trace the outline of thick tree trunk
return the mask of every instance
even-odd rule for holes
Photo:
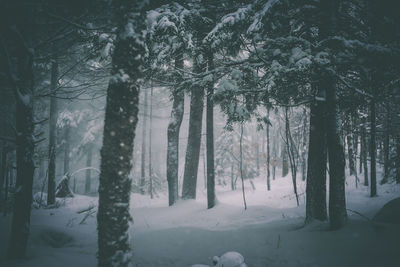
[[[88,194],[91,192],[91,169],[87,169],[85,175],[85,193]],[[92,167],[92,155],[93,145],[89,143],[86,149],[87,151],[86,158],[86,167]]]
[[[190,114],[189,117],[189,132],[188,139],[185,162],[184,175],[182,191],[182,199],[195,199],[196,197],[197,177],[199,161],[201,140],[202,128],[202,121],[204,98],[204,88],[198,85],[193,85],[191,92]],[[195,56],[194,69],[195,73],[200,73],[204,70],[204,66],[197,61]]]
[[[169,203],[170,206],[174,204],[178,199],[178,181],[179,159],[179,133],[183,117],[184,111],[184,92],[183,88],[177,88],[172,91],[173,99],[173,105],[171,113],[171,118],[168,127],[167,137],[168,141],[167,154],[167,179],[168,183]],[[177,69],[183,69],[183,59],[182,55],[178,55],[175,60],[175,65]]]
[[[315,219],[323,221],[327,219],[326,192],[326,165],[327,161],[326,140],[326,134],[325,115],[326,117],[325,89],[321,88],[318,88],[318,98],[311,104],[310,111],[310,120],[309,143],[307,167],[306,194],[306,222],[309,222]]]
[[[329,175],[330,179],[329,188],[329,220],[331,229],[339,229],[343,226],[347,218],[345,192],[345,160],[343,143],[340,132],[341,132],[341,124],[339,116],[339,112],[337,107],[336,92],[336,85],[333,79],[325,78],[327,85],[327,140],[329,164]]]
[[[143,60],[145,53],[141,31],[145,29],[145,9],[142,2],[130,1],[122,2],[113,2],[116,14],[115,20],[118,24],[117,36],[112,61],[112,74],[107,91],[107,95],[103,139],[103,145],[101,151],[101,156],[99,194],[99,204],[97,217],[98,241],[98,266],[102,267],[115,266],[132,266],[131,259],[132,255],[130,245],[132,241],[128,233],[129,225],[132,220],[129,207],[132,182],[130,176],[132,165],[132,155],[134,143],[135,131],[138,119],[139,80],[142,74]]]
[[[50,103],[49,126],[49,156],[48,179],[48,184],[47,205],[51,205],[55,204],[55,195],[56,183],[55,179],[56,171],[56,151],[57,129],[56,131],[57,123],[57,104],[56,91],[58,76],[58,63],[56,59],[53,59],[51,70],[51,84],[50,91],[51,89]]]
[[[147,129],[147,115],[148,117],[147,111],[148,93],[147,89],[144,89],[144,94],[143,111],[142,138],[141,159],[141,171],[140,186],[140,190],[141,194],[145,193],[146,173],[146,153],[147,145],[146,147]]]
[[[64,174],[65,176],[68,172],[69,174],[69,164],[70,160],[69,156],[70,150],[70,126],[68,125],[67,124],[64,130],[64,167]]]
[[[33,161],[34,153],[34,141],[33,136],[34,132],[33,111],[33,56],[30,49],[26,49],[25,45],[19,44],[20,49],[17,56],[17,62],[19,71],[17,81],[14,77],[10,77],[13,81],[13,85],[16,101],[16,152],[17,168],[16,191],[14,197],[13,215],[7,257],[10,258],[24,258],[28,240],[30,224],[30,218],[32,199],[32,189],[35,165]],[[33,33],[30,25],[18,26],[22,29],[15,29],[22,34],[18,38],[25,38]],[[25,15],[26,23],[30,22],[29,15]],[[26,13],[30,14],[30,10]]]
[[[208,209],[212,208],[216,205],[215,186],[215,177],[214,154],[214,111],[213,113],[214,106],[213,101],[214,87],[214,83],[213,81],[208,84],[207,93],[206,100],[207,98],[206,123],[206,141],[207,163],[207,203]],[[214,68],[213,55],[211,51],[209,51],[207,56],[208,66],[208,71],[212,71]]]
[[[377,195],[377,191],[376,186],[377,186],[376,175],[376,108],[375,97],[371,99],[370,108],[370,119],[371,127],[370,125],[371,130],[370,137],[370,166],[371,170],[370,173],[371,179],[370,196],[373,197]]]

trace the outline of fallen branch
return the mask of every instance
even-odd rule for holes
[[[90,211],[97,206],[93,205],[92,203],[90,206],[84,209],[77,211],[78,214],[84,213],[85,212]]]

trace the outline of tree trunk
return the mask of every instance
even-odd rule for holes
[[[7,206],[8,198],[9,187],[10,179],[10,169],[6,164],[5,179],[5,187],[4,192],[5,190],[4,201],[4,216],[6,216],[8,212],[8,204]]]
[[[103,145],[101,151],[101,156],[99,192],[99,202],[97,218],[98,240],[98,267],[115,266],[127,267],[132,265],[131,259],[132,255],[130,245],[132,241],[128,233],[129,225],[132,220],[129,207],[132,181],[130,177],[135,133],[138,119],[139,83],[142,76],[143,60],[145,53],[144,43],[141,32],[145,29],[145,6],[142,2],[131,1],[113,2],[118,28],[112,60],[112,74],[107,91],[107,95],[103,139]],[[129,34],[133,28],[135,34]]]
[[[239,150],[240,156],[240,163],[239,161],[240,172],[242,187],[242,194],[245,211],[247,208],[247,206],[245,192],[244,184],[243,167],[243,130],[243,122],[241,122],[240,127],[240,139],[239,146],[240,152]]]
[[[301,154],[302,166],[302,181],[305,181],[306,179],[307,165],[307,149],[306,151],[307,145],[307,114],[306,109],[305,107],[303,111],[304,123],[303,127],[302,146]]]
[[[148,114],[147,113],[147,109],[148,93],[147,89],[144,89],[144,94],[143,111],[142,138],[141,159],[141,171],[140,186],[140,190],[141,194],[145,194],[145,188],[146,170],[145,172],[146,166],[145,164],[146,160],[146,143],[147,133],[146,135],[147,127],[147,118]]]
[[[396,183],[399,184],[400,184],[400,134],[398,134],[396,138]]]
[[[382,182],[384,183],[388,181],[389,177],[389,164],[390,166],[389,158],[390,146],[389,148],[390,135],[389,137],[390,129],[390,112],[389,103],[386,103],[385,123],[384,132],[383,153],[384,151],[384,177]]]
[[[213,102],[214,86],[214,82],[212,81],[208,84],[206,100],[207,98],[206,123],[206,142],[207,164],[207,197],[208,209],[212,208],[216,205],[215,186],[215,177],[214,154],[214,132],[213,128],[214,124],[214,114],[213,110],[214,106]],[[211,51],[209,51],[207,56],[208,66],[208,71],[212,71],[214,68],[213,55]]]
[[[153,199],[153,186],[152,167],[152,112],[153,112],[152,108],[153,90],[153,86],[151,81],[150,80],[151,85],[150,98],[150,108],[149,135],[149,171],[148,169],[149,175],[149,190],[150,198]]]
[[[336,84],[332,78],[325,77],[324,79],[327,84],[327,140],[329,164],[329,210],[329,220],[331,229],[339,229],[343,226],[347,218],[345,194],[345,160],[343,143],[340,132],[341,132],[341,123],[337,106],[336,93]]]
[[[195,199],[196,195],[197,177],[199,161],[201,140],[202,128],[202,121],[204,98],[204,88],[196,84],[192,86],[191,93],[190,113],[189,118],[189,130],[188,139],[185,162],[184,174],[182,190],[182,199]],[[200,73],[204,70],[204,66],[199,62],[197,61],[198,55],[194,61],[194,69],[195,73]]]
[[[348,133],[347,137],[347,141],[348,155],[349,165],[350,175],[355,175],[355,165],[354,158],[353,143],[352,134],[350,133]]]
[[[14,197],[13,215],[7,257],[10,258],[24,258],[28,240],[30,224],[30,218],[32,199],[32,189],[35,165],[33,161],[34,153],[34,141],[33,136],[34,132],[33,111],[33,83],[34,79],[33,68],[33,49],[27,49],[26,46],[30,43],[20,44],[15,47],[18,49],[17,55],[18,73],[17,79],[11,77],[16,100],[16,162],[17,166],[16,191]],[[18,37],[30,41],[29,37],[32,33],[31,23],[29,24],[31,13],[25,9],[20,15],[25,17],[25,25],[17,25],[16,32],[21,33]]]
[[[51,94],[50,99],[49,129],[49,155],[48,178],[48,186],[47,205],[51,205],[55,204],[55,195],[56,183],[55,179],[56,171],[56,151],[57,129],[56,131],[57,123],[57,103],[56,92],[58,77],[58,63],[56,59],[53,59],[51,70],[51,85],[50,90]]]
[[[368,165],[367,161],[368,153],[368,149],[366,137],[366,118],[364,117],[362,118],[361,133],[361,155],[363,164],[364,172],[364,186],[368,186],[369,185],[368,174]]]
[[[288,107],[286,107],[285,110],[285,135],[286,141],[285,139],[286,147],[287,152],[288,150],[288,155],[289,159],[292,178],[293,189],[296,199],[297,206],[299,206],[299,200],[297,190],[297,169],[295,157],[293,149],[293,144],[291,136],[289,120],[288,111]]]
[[[309,222],[315,219],[323,221],[327,219],[326,192],[326,165],[327,161],[326,142],[326,132],[325,117],[326,115],[325,90],[318,84],[318,96],[311,105],[310,110],[310,120],[309,143],[307,167],[306,192],[306,222]]]
[[[288,157],[288,152],[286,147],[285,142],[283,142],[282,151],[281,149],[282,166],[282,177],[284,177],[288,174],[289,170]]]
[[[370,137],[370,164],[371,172],[370,170],[371,179],[370,196],[373,197],[377,195],[376,184],[376,131],[376,109],[375,96],[371,99],[370,108],[370,119],[371,127],[370,125],[371,130]],[[375,88],[374,91],[375,93]]]
[[[65,141],[64,148],[64,174],[65,176],[68,172],[69,174],[69,164],[70,160],[69,156],[70,150],[70,126],[68,125],[66,125],[64,131],[64,143]]]
[[[7,159],[7,155],[8,153],[7,148],[5,144],[3,144],[1,155],[0,181],[0,204],[3,200],[2,194],[3,190],[3,187],[5,180],[7,168],[6,167]],[[1,209],[3,205],[0,205]],[[6,204],[5,202],[4,204]]]
[[[172,91],[173,99],[173,105],[171,113],[171,118],[168,127],[167,137],[168,141],[167,154],[167,178],[168,184],[169,202],[169,206],[175,204],[178,199],[178,181],[179,159],[179,133],[183,117],[184,111],[184,92],[183,88],[177,88]],[[175,67],[178,69],[183,69],[183,57],[180,55],[175,58]]]
[[[270,127],[269,116],[270,110],[271,109],[267,108],[267,113],[268,121],[266,126],[267,144],[267,190],[269,191],[271,190],[270,177]]]
[[[86,194],[90,194],[91,190],[91,169],[87,169],[86,171],[85,178],[85,192]],[[92,152],[93,146],[92,144],[88,144],[87,148],[86,163],[86,167],[91,167],[92,165]]]

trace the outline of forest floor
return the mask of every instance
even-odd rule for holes
[[[206,190],[198,190],[198,199],[194,201],[182,201],[172,207],[167,207],[167,196],[163,194],[152,200],[147,196],[132,194],[131,204],[134,223],[131,227],[131,232],[134,254],[134,266],[147,267],[188,267],[194,264],[211,264],[212,257],[228,251],[236,251],[242,254],[249,267],[261,267],[265,266],[278,267],[285,266],[324,267],[367,266],[382,267],[400,266],[400,255],[399,251],[400,229],[399,225],[377,224],[369,220],[387,201],[400,196],[400,186],[392,184],[378,185],[378,197],[369,198],[368,187],[361,185],[355,188],[354,177],[348,177],[346,193],[349,220],[346,226],[338,231],[328,231],[328,223],[316,222],[303,227],[305,208],[305,182],[298,181],[300,206],[297,207],[289,174],[286,178],[278,177],[272,183],[272,191],[267,192],[264,178],[254,179],[255,191],[247,180],[245,188],[248,208],[244,211],[241,187],[232,192],[228,187],[217,186],[218,205],[211,210],[206,210]],[[0,266],[8,266],[23,267],[28,266],[63,267],[96,266],[97,235],[95,207],[89,211],[81,213],[76,212],[97,204],[98,198],[78,195],[74,198],[68,199],[63,206],[57,209],[32,209],[31,231],[27,256],[25,260],[11,261],[4,261],[11,220],[11,216],[0,216]]]

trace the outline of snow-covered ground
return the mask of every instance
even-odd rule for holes
[[[358,215],[349,211],[349,221],[345,228],[338,231],[329,231],[327,223],[316,223],[303,227],[305,208],[305,182],[298,181],[301,206],[297,207],[289,174],[286,178],[278,177],[272,184],[272,191],[267,192],[264,178],[254,179],[255,191],[246,180],[245,187],[248,209],[244,211],[241,188],[231,192],[228,187],[217,187],[218,206],[210,210],[206,209],[206,190],[198,190],[198,199],[194,201],[182,201],[172,207],[167,207],[167,196],[161,194],[159,198],[151,200],[148,196],[132,194],[131,206],[134,223],[131,228],[131,232],[134,254],[134,266],[147,267],[157,266],[164,267],[172,266],[185,267],[195,264],[206,264],[211,265],[213,256],[218,256],[228,251],[238,251],[243,255],[248,266],[305,266],[309,267],[320,266],[377,266],[400,266],[400,255],[399,251],[400,229],[398,225],[377,225]],[[4,261],[11,220],[11,216],[0,217],[0,266],[54,266],[61,267],[96,266],[97,234],[95,212],[82,222],[87,213],[76,213],[92,205],[97,205],[97,197],[78,196],[67,200],[65,205],[57,209],[32,209],[31,232],[27,260]],[[354,177],[348,177],[347,182],[347,208],[370,218],[388,201],[400,195],[400,186],[391,184],[378,187],[378,197],[370,198],[368,194],[368,188],[361,185],[356,189],[354,185]]]

